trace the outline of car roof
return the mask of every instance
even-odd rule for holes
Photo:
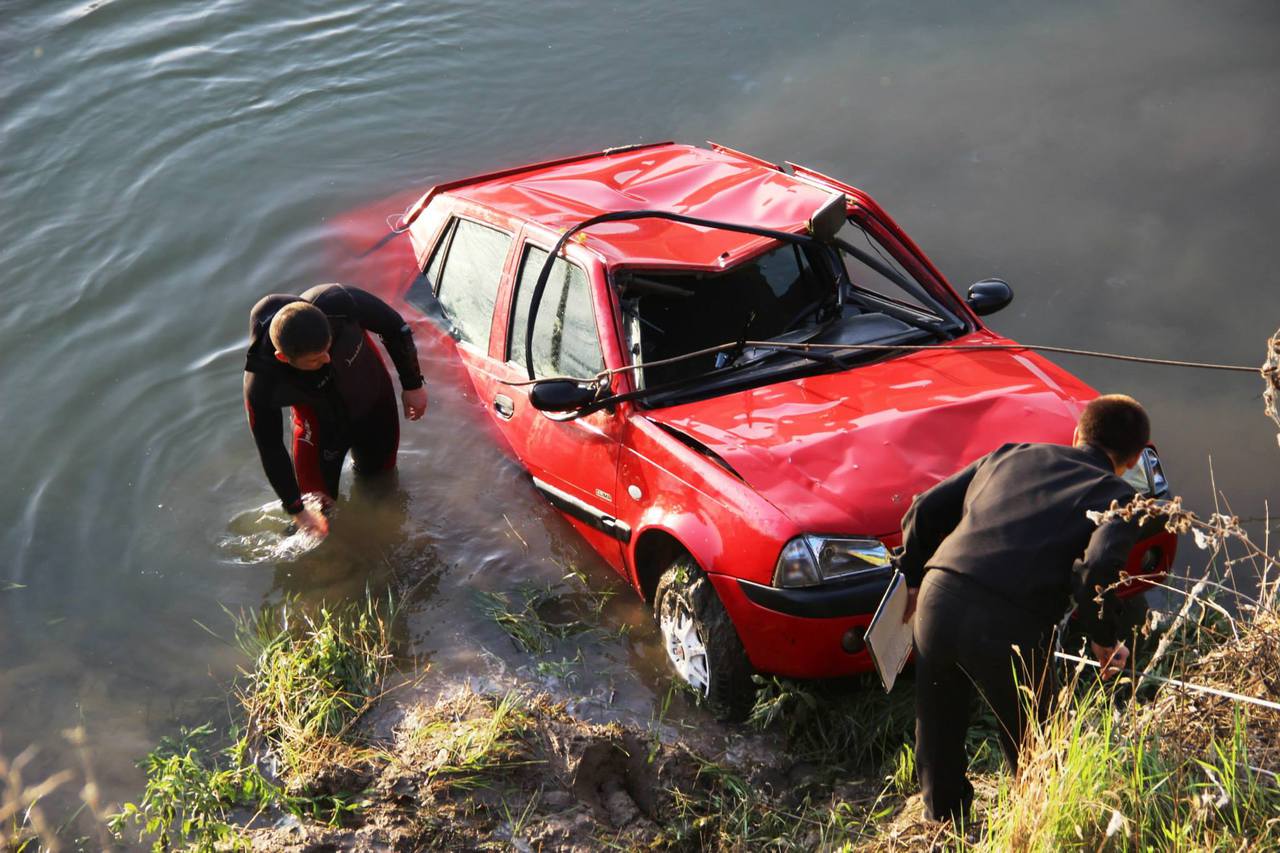
[[[556,234],[591,217],[607,212],[642,209],[670,211],[708,219],[788,231],[799,231],[815,210],[830,196],[830,192],[796,179],[768,163],[718,146],[710,150],[677,143],[661,143],[525,167],[448,185],[446,193],[547,228]],[[774,242],[770,238],[655,219],[595,225],[578,238],[611,266],[719,269],[736,264]]]

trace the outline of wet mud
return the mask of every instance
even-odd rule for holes
[[[522,850],[594,851],[606,845],[634,848],[701,849],[708,840],[699,829],[715,820],[705,812],[706,801],[722,774],[733,773],[775,807],[789,807],[816,793],[864,798],[880,789],[866,782],[840,787],[815,781],[803,763],[789,760],[762,735],[744,734],[729,737],[685,732],[676,740],[655,729],[583,721],[546,695],[500,697],[464,689],[431,705],[389,707],[371,716],[363,731],[374,757],[357,767],[331,768],[308,787],[360,796],[365,805],[346,825],[335,827],[285,817],[246,833],[254,849],[276,851],[487,849],[496,844]]]

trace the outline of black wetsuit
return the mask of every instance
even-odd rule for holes
[[[927,818],[957,817],[966,811],[974,793],[966,777],[965,738],[975,691],[990,705],[1001,727],[1001,745],[1009,763],[1015,770],[1019,744],[1027,719],[1013,672],[1035,691],[1037,715],[1046,713],[1052,693],[1051,644],[1053,629],[1073,599],[1085,633],[1101,646],[1115,645],[1118,616],[1114,594],[1105,595],[1103,607],[1094,601],[1097,591],[1115,583],[1138,537],[1137,525],[1118,521],[1096,527],[1085,512],[1106,509],[1114,499],[1126,504],[1135,490],[1115,474],[1111,461],[1102,450],[1043,444],[1004,445],[916,498],[903,520],[904,551],[897,562],[909,586],[920,587],[915,618],[916,690],[916,758]]]
[[[288,512],[295,513],[302,509],[301,494],[318,490],[336,499],[341,468],[346,452],[351,451],[358,473],[371,473],[394,468],[398,446],[399,419],[395,393],[387,368],[367,332],[379,334],[394,363],[404,390],[414,390],[424,385],[411,330],[397,311],[373,295],[353,287],[325,283],[298,295],[275,294],[264,297],[251,309],[249,346],[244,375],[244,398],[249,422],[267,477]],[[283,306],[299,300],[311,303],[328,315],[332,333],[329,364],[315,371],[301,371],[277,359],[268,332],[272,318]],[[288,406],[293,412],[293,461],[282,442],[282,408]]]

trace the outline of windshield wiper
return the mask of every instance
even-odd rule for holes
[[[745,367],[758,364],[765,359],[779,354],[791,356],[831,365],[843,369],[848,369],[851,365],[845,360],[846,354],[838,354],[827,349],[819,350],[809,349],[802,346],[802,342],[789,342],[785,341],[771,342],[754,342],[751,349],[767,350],[748,361],[740,363],[737,367]]]
[[[723,378],[726,374],[735,373],[757,362],[736,363],[714,368],[706,372],[679,378],[656,386],[632,390],[599,399],[573,412],[566,420],[572,420],[612,406],[621,402],[639,400],[676,391],[701,382]],[[797,348],[794,343],[782,342],[760,342],[752,348],[769,348],[769,355],[780,352],[846,369],[850,366],[840,355],[824,351],[816,351]]]

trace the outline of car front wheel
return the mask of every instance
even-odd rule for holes
[[[679,678],[689,686],[718,718],[724,720],[739,720],[744,718],[754,702],[755,689],[751,680],[752,670],[736,631],[710,581],[690,556],[684,554],[671,563],[659,580],[654,600],[655,615],[665,651]]]

